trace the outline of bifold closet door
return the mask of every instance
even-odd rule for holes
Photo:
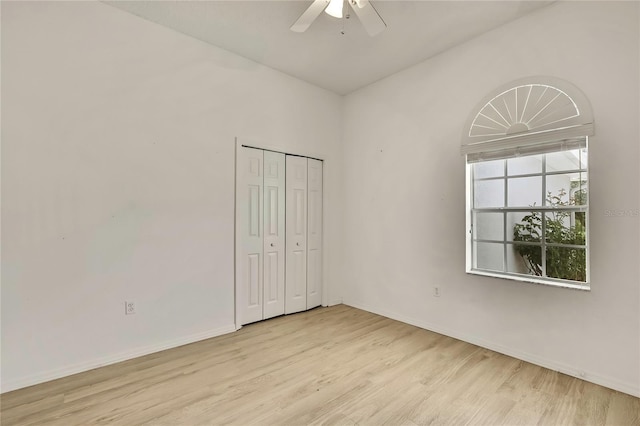
[[[323,162],[316,160],[242,146],[238,148],[236,171],[236,296],[237,322],[242,325],[281,315],[303,311],[320,305],[322,298],[322,198]]]
[[[307,240],[307,158],[287,155],[286,160],[286,268],[285,291],[285,313],[288,314],[307,310],[307,254],[306,250]]]
[[[322,186],[323,176],[323,165],[322,161],[311,159],[307,159],[308,174],[308,193],[307,254],[307,298],[306,309],[310,309],[321,305],[322,297],[322,211],[323,188]]]
[[[285,154],[264,151],[264,243],[263,306],[263,318],[265,319],[284,314],[285,302],[284,296],[285,292]]]
[[[236,183],[237,205],[237,224],[236,229],[237,253],[236,268],[237,292],[238,300],[237,305],[240,324],[245,324],[263,319],[263,253],[264,245],[262,227],[263,229],[263,161],[264,155],[262,150],[242,147],[238,151]]]
[[[241,147],[238,153],[237,176],[237,233],[236,240],[238,244],[236,266],[236,272],[238,287],[238,317],[241,325],[284,314],[285,272],[285,155],[253,148]]]

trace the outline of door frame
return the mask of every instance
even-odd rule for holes
[[[239,299],[239,290],[237,273],[238,249],[238,232],[239,213],[237,209],[238,161],[238,152],[242,146],[268,151],[272,151],[284,154],[315,159],[323,162],[323,167],[322,188],[323,192],[322,201],[322,265],[322,299],[321,306],[328,306],[329,295],[326,283],[327,272],[326,265],[326,242],[325,235],[327,227],[326,217],[327,195],[325,182],[327,162],[322,155],[316,155],[309,153],[294,152],[289,148],[261,143],[244,138],[235,137],[234,156],[234,219],[233,269],[234,283],[234,315],[235,329],[238,330],[243,327],[240,323],[238,303]]]

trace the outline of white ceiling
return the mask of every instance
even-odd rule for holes
[[[340,20],[323,13],[305,33],[294,33],[288,29],[311,3],[311,0],[257,1],[137,1],[104,1],[113,6],[237,54],[339,94],[346,94],[429,58],[462,42],[549,4],[554,1],[423,1],[388,1],[374,0],[373,4],[388,26],[386,30],[375,37],[368,36],[355,15],[348,20]],[[341,35],[343,25],[345,34]]]

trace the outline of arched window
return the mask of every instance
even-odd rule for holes
[[[471,114],[462,136],[462,151],[467,161],[467,272],[533,282],[585,289],[589,289],[588,202],[588,139],[594,132],[593,119],[589,103],[580,90],[566,81],[547,77],[533,77],[516,81],[497,89],[485,98]]]

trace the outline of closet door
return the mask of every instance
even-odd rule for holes
[[[240,324],[245,324],[263,319],[263,234],[262,230],[263,224],[263,150],[242,147],[238,150],[237,173],[236,181],[237,207],[238,216],[236,228],[237,254],[236,269],[238,300],[237,306]]]
[[[285,274],[285,154],[265,151],[264,156],[264,256],[263,295],[264,319],[284,314]]]
[[[307,305],[307,255],[306,251],[307,235],[307,158],[294,156],[286,156],[286,269],[285,292],[285,313],[289,314],[305,310]]]
[[[320,160],[308,159],[308,215],[307,238],[307,298],[306,309],[310,309],[321,305],[322,297],[322,200],[322,171],[323,164]]]

